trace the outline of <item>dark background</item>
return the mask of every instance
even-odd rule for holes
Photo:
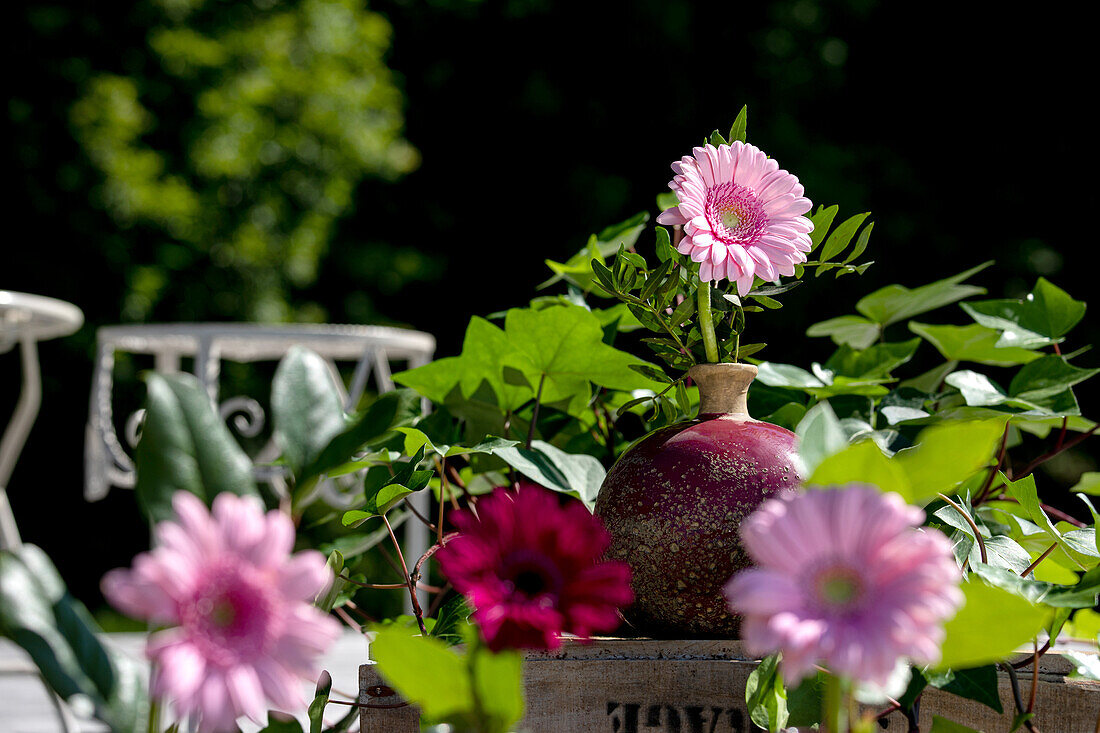
[[[653,206],[670,177],[668,166],[715,128],[726,130],[743,103],[749,105],[749,138],[799,177],[814,203],[839,204],[844,215],[870,210],[877,222],[868,255],[875,263],[864,277],[813,279],[788,296],[785,309],[750,320],[751,340],[768,340],[767,358],[806,365],[829,356],[831,344],[802,337],[807,325],[851,311],[858,297],[893,281],[914,287],[993,258],[998,264],[974,279],[995,297],[1020,296],[1043,274],[1080,299],[1092,298],[1096,155],[1084,109],[1096,80],[1088,25],[1056,3],[1030,5],[1026,13],[952,3],[807,0],[747,3],[635,2],[389,2],[370,5],[394,26],[388,62],[405,94],[405,138],[421,152],[420,168],[397,180],[365,179],[356,189],[353,211],[338,223],[315,282],[289,291],[289,304],[303,303],[329,321],[407,324],[437,336],[440,356],[457,353],[468,317],[524,304],[547,274],[544,258],[563,260],[582,246],[589,233]],[[130,74],[155,16],[146,2],[34,3],[8,6],[7,229],[0,262],[0,288],[54,296],[79,304],[88,321],[75,337],[41,345],[45,395],[42,411],[10,484],[11,501],[25,538],[49,551],[77,595],[95,603],[97,580],[107,568],[126,564],[147,540],[131,495],[118,489],[98,504],[81,499],[83,438],[95,327],[122,321],[128,271],[163,234],[140,226],[122,229],[95,201],[98,173],[72,134],[68,111],[94,68]],[[148,321],[244,320],[249,314],[201,295],[218,287],[212,263],[199,261],[169,275],[196,287],[185,297],[163,299],[143,317]],[[15,403],[19,361],[12,352],[0,358],[0,415]],[[1053,468],[1061,479],[1094,464],[1083,450]],[[1066,345],[1071,350],[1096,339],[1098,329],[1088,317]],[[384,255],[397,247],[419,251],[400,268]],[[1085,388],[1078,392],[1085,415],[1094,414],[1095,394]],[[923,344],[917,359],[935,363],[933,349]],[[964,323],[961,311],[940,316]],[[1095,365],[1092,353],[1077,363]]]

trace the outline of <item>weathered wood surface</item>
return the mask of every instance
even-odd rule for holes
[[[745,684],[756,663],[745,654],[739,641],[666,641],[635,639],[598,639],[587,646],[569,642],[556,654],[529,654],[524,672],[528,714],[519,729],[527,733],[737,733],[753,730],[744,701]],[[1037,720],[1044,733],[1093,733],[1100,711],[1100,684],[1064,678],[1073,666],[1059,656],[1050,653],[1041,659],[1035,709]],[[1010,681],[1003,675],[999,683],[1004,716],[983,705],[936,690],[927,690],[922,700],[920,722],[922,731],[929,731],[934,714],[992,733],[1011,729],[1013,705]],[[404,707],[398,719],[395,709],[364,709],[363,732],[412,733],[419,729],[409,714],[415,709]],[[884,718],[885,731],[907,731],[907,721],[899,712]],[[1022,695],[1026,701],[1031,687],[1030,666],[1017,672]],[[380,682],[372,666],[361,667],[362,690]]]

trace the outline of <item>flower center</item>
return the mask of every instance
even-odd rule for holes
[[[818,574],[816,581],[816,594],[819,600],[824,606],[836,609],[843,609],[852,607],[861,599],[864,593],[863,582],[858,572],[853,569],[841,566],[834,566]]]
[[[514,591],[531,599],[547,595],[556,595],[560,592],[564,580],[559,569],[552,559],[536,551],[526,549],[515,552],[504,560],[501,576],[510,583]]]
[[[726,182],[708,189],[705,202],[705,215],[711,226],[715,236],[728,244],[753,245],[764,231],[768,220],[753,190],[731,182]]]
[[[517,574],[513,582],[516,589],[530,597],[536,596],[546,588],[546,580],[540,572],[529,570],[524,570]]]
[[[232,565],[210,570],[200,582],[191,598],[181,604],[181,622],[190,638],[201,650],[207,660],[217,665],[228,666],[253,658],[262,653],[272,634],[272,604],[264,587]]]

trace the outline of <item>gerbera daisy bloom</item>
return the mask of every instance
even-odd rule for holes
[[[198,497],[181,490],[172,499],[178,522],[164,522],[155,527],[156,548],[135,558],[132,569],[115,569],[103,576],[102,588],[109,602],[131,616],[174,627],[150,635],[145,652],[153,664],[152,695],[171,701],[180,718],[198,713],[200,731],[236,731],[236,719],[243,715],[261,723],[268,704],[288,712],[305,704],[299,679],[314,676],[314,661],[339,636],[339,624],[310,603],[333,579],[321,552],[306,551],[291,555],[296,531],[289,516],[274,510],[265,515],[259,500],[222,493],[214,501],[212,515]]]
[[[733,610],[743,614],[742,635],[749,653],[762,655],[781,650],[783,678],[792,685],[812,672],[815,663],[823,663],[833,674],[885,686],[899,658],[920,664],[934,664],[940,657],[944,621],[952,617],[964,598],[958,586],[961,578],[948,538],[936,529],[918,528],[925,516],[922,510],[906,504],[899,495],[884,493],[871,486],[853,485],[843,488],[792,493],[766,502],[743,523],[740,532],[746,549],[758,566],[735,575],[724,590]]]
[[[700,264],[699,276],[703,282],[727,280],[736,283],[740,296],[749,293],[756,275],[767,281],[775,281],[781,276],[793,276],[795,264],[804,262],[811,247],[812,222],[803,215],[813,207],[796,177],[784,170],[757,147],[737,141],[730,145],[695,147],[692,154],[671,165],[675,175],[669,185],[680,203],[662,212],[656,220],[661,224],[682,226],[685,235],[677,246],[678,250]]]
[[[557,649],[561,643],[558,635],[564,632],[584,637],[600,631],[611,631],[619,625],[618,609],[633,602],[628,564],[601,560],[611,540],[601,521],[576,501],[562,507],[557,496],[545,488],[527,485],[514,492],[501,488],[477,503],[477,514],[463,509],[451,515],[459,534],[437,553],[441,572],[475,608],[473,617],[492,651],[508,648]]]

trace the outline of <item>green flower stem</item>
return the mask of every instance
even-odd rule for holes
[[[824,721],[828,733],[848,733],[848,703],[846,699],[848,692],[848,686],[846,681],[832,674],[827,674],[825,692],[823,703],[824,707]]]
[[[147,729],[148,733],[160,733],[161,730],[160,713],[161,706],[158,698],[151,697],[147,721]]]
[[[698,290],[698,302],[697,309],[699,317],[699,325],[708,362],[715,363],[720,362],[711,308],[709,283],[700,282]]]

